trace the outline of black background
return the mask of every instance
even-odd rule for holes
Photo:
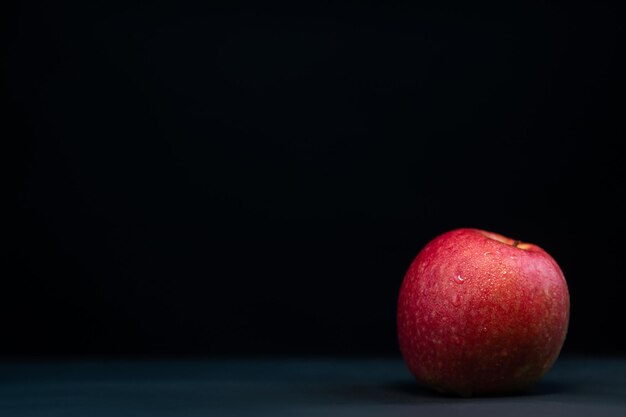
[[[556,258],[568,279],[572,304],[570,332],[564,351],[583,353],[625,353],[623,333],[624,254],[624,77],[624,12],[620,2],[546,3],[480,5],[473,3],[359,2],[336,4],[304,1],[279,4],[124,2],[22,2],[4,7],[2,100],[7,105],[1,129],[8,209],[3,236],[7,246],[0,291],[1,354],[14,355],[396,354],[395,303],[402,276],[418,251],[436,235],[456,227],[480,227],[539,244]]]

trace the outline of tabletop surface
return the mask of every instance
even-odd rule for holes
[[[458,416],[486,415],[509,416],[626,416],[626,358],[561,357],[553,368],[534,389],[523,395],[468,399],[442,396],[420,388],[414,381],[399,358],[346,359],[342,358],[296,358],[118,361],[76,361],[0,362],[0,416],[245,416],[249,415],[294,416]]]

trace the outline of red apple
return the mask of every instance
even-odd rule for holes
[[[564,275],[555,260],[541,248],[533,244],[520,242],[492,232],[468,228],[454,230],[438,236],[424,247],[412,263],[405,276],[399,294],[397,321],[400,350],[409,369],[422,384],[437,391],[465,396],[508,393],[527,389],[540,379],[552,366],[559,354],[566,336],[569,319],[569,295]]]

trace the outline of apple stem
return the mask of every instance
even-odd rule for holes
[[[519,240],[515,240],[512,246],[515,247],[517,247],[521,242]]]

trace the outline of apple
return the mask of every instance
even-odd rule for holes
[[[404,361],[417,380],[425,386],[443,393],[466,396],[512,393],[530,388],[549,370],[559,355],[567,333],[570,305],[568,288],[563,273],[554,259],[539,246],[508,238],[499,234],[477,229],[465,228],[450,231],[435,238],[422,249],[409,267],[400,288],[397,313],[397,325],[399,345]]]

